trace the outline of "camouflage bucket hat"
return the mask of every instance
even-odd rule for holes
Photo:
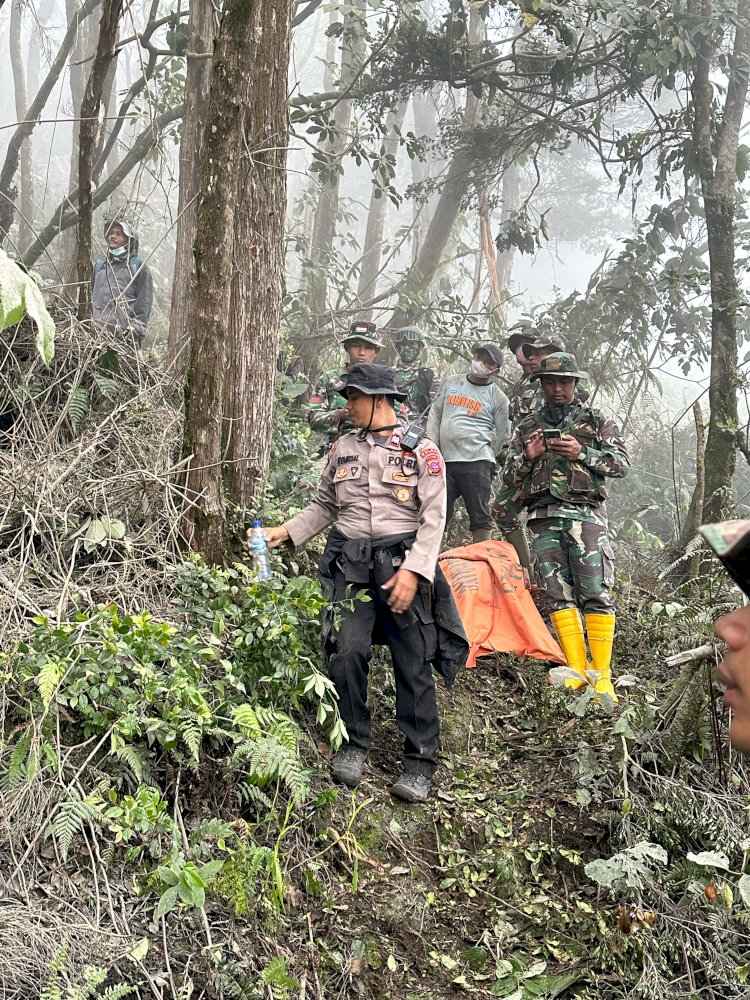
[[[734,581],[746,595],[750,597],[750,520],[731,520],[729,521],[704,525],[698,529]]]
[[[560,337],[555,334],[548,334],[532,343],[527,342],[522,345],[522,353],[528,358],[531,354],[545,349],[554,352],[566,352],[566,346]]]
[[[360,340],[380,350],[383,346],[382,342],[376,335],[376,325],[368,321],[356,321],[351,324],[347,335],[341,339],[340,343],[343,347],[349,342],[353,340]]]
[[[564,352],[556,352],[545,357],[541,362],[541,366],[539,372],[531,376],[531,380],[540,380],[546,375],[555,375],[578,378],[587,378],[589,373],[578,369],[578,364],[575,358],[572,354]]]

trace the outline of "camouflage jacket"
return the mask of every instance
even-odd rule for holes
[[[607,495],[607,478],[623,478],[629,469],[629,457],[620,431],[616,424],[596,409],[575,402],[563,408],[562,421],[555,421],[546,404],[520,420],[514,430],[503,472],[505,486],[519,494],[521,503],[532,510],[543,505],[574,504],[593,506],[604,502]],[[575,437],[582,446],[581,456],[573,462],[548,450],[532,461],[525,457],[525,442],[535,430],[546,428],[560,430]]]
[[[340,395],[338,389],[342,380],[348,372],[349,365],[344,367],[327,371],[321,377],[311,395],[308,407],[308,423],[312,430],[327,434],[331,444],[344,430],[340,417],[340,411],[346,404],[346,399]]]
[[[529,377],[524,376],[516,385],[510,394],[509,407],[509,418],[513,427],[523,418],[535,410],[543,400],[539,380],[532,382]]]
[[[433,369],[418,364],[408,365],[400,364],[394,367],[394,375],[397,388],[408,395],[405,403],[409,419],[415,418],[430,406],[438,389]]]

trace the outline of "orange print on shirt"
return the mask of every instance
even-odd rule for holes
[[[450,405],[465,407],[469,412],[476,414],[480,412],[483,408],[483,404],[477,400],[473,398],[456,394],[447,395],[447,403]]]

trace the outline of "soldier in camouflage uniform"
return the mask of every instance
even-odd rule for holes
[[[522,368],[523,376],[510,395],[509,414],[513,430],[521,419],[536,409],[544,401],[540,383],[531,379],[539,370],[543,358],[556,351],[564,351],[565,347],[561,339],[554,334],[546,335],[542,341],[538,341],[534,332],[516,332],[508,338],[507,345]],[[504,538],[512,544],[522,565],[533,576],[532,560],[527,536],[523,523],[523,514],[513,503],[513,491],[503,486],[496,495],[492,513]]]
[[[543,358],[555,352],[565,352],[566,348],[561,338],[553,333],[533,342],[526,341],[520,344],[514,352],[523,372],[523,377],[517,384],[510,400],[510,417],[513,427],[521,419],[538,408],[545,401],[539,382],[533,378],[540,368]]]
[[[375,324],[367,321],[356,321],[351,324],[348,334],[340,341],[348,356],[348,363],[342,367],[324,372],[311,396],[308,408],[308,422],[311,429],[325,434],[321,454],[326,453],[334,441],[343,433],[351,428],[345,424],[343,415],[346,400],[340,391],[343,386],[345,376],[353,364],[373,362],[383,345],[377,337]]]
[[[585,377],[572,354],[558,352],[544,358],[534,379],[540,381],[546,402],[516,425],[502,477],[512,494],[511,505],[528,509],[528,524],[537,563],[537,580],[569,667],[582,677],[565,683],[574,688],[584,685],[589,662],[580,611],[584,613],[592,664],[598,673],[595,690],[616,700],[611,678],[611,660],[615,621],[611,589],[613,582],[613,564],[605,503],[608,479],[625,477],[629,467],[628,455],[619,428],[599,411],[574,399],[578,380]]]
[[[425,346],[419,329],[415,327],[405,327],[392,331],[391,337],[400,360],[394,368],[395,380],[399,391],[406,394],[407,419],[412,420],[427,410],[435,396],[437,388],[434,371],[430,368],[419,364],[421,354]]]

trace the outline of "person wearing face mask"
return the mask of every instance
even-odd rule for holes
[[[351,428],[345,425],[344,412],[346,401],[341,391],[347,374],[353,365],[361,363],[372,363],[383,346],[376,334],[376,325],[370,321],[359,320],[351,323],[348,333],[340,342],[347,356],[347,363],[342,367],[327,371],[323,374],[311,395],[308,407],[308,422],[311,429],[325,435],[321,455],[326,452],[343,431]]]
[[[724,702],[731,710],[729,737],[731,744],[742,753],[750,755],[750,605],[746,605],[721,617],[714,625],[716,635],[726,643],[727,649],[718,670],[718,681],[724,688]],[[699,530],[723,564],[728,573],[743,592],[746,597],[750,597],[750,520],[733,520],[720,523],[703,525]]]
[[[92,300],[93,318],[95,322],[140,347],[144,340],[153,304],[153,279],[149,268],[138,256],[139,241],[137,232],[123,220],[112,220],[105,225],[104,233],[108,248],[107,257],[95,262],[92,280]]]
[[[392,331],[391,335],[399,360],[394,369],[396,384],[400,391],[406,393],[406,407],[408,420],[413,420],[428,409],[434,398],[437,389],[434,370],[419,363],[424,346],[421,331],[415,327],[405,327]]]
[[[514,430],[503,473],[504,485],[528,512],[528,525],[536,561],[536,578],[542,598],[569,667],[581,677],[567,680],[565,685],[577,689],[587,682],[587,669],[596,669],[596,692],[617,700],[611,678],[611,663],[615,626],[615,608],[611,593],[614,566],[605,505],[608,479],[625,477],[629,468],[629,458],[619,427],[599,411],[575,400],[578,381],[588,375],[580,370],[573,354],[558,352],[543,358],[539,372],[531,377],[541,382],[545,403],[519,422]],[[587,636],[591,662],[586,649]]]
[[[456,500],[463,496],[474,543],[491,539],[493,524],[490,508],[491,483],[498,454],[502,453],[509,439],[508,398],[493,380],[502,366],[502,349],[494,343],[486,343],[477,349],[467,374],[450,376],[444,380],[431,408],[427,424],[427,436],[436,442],[446,461],[447,503],[447,523],[451,520]]]

